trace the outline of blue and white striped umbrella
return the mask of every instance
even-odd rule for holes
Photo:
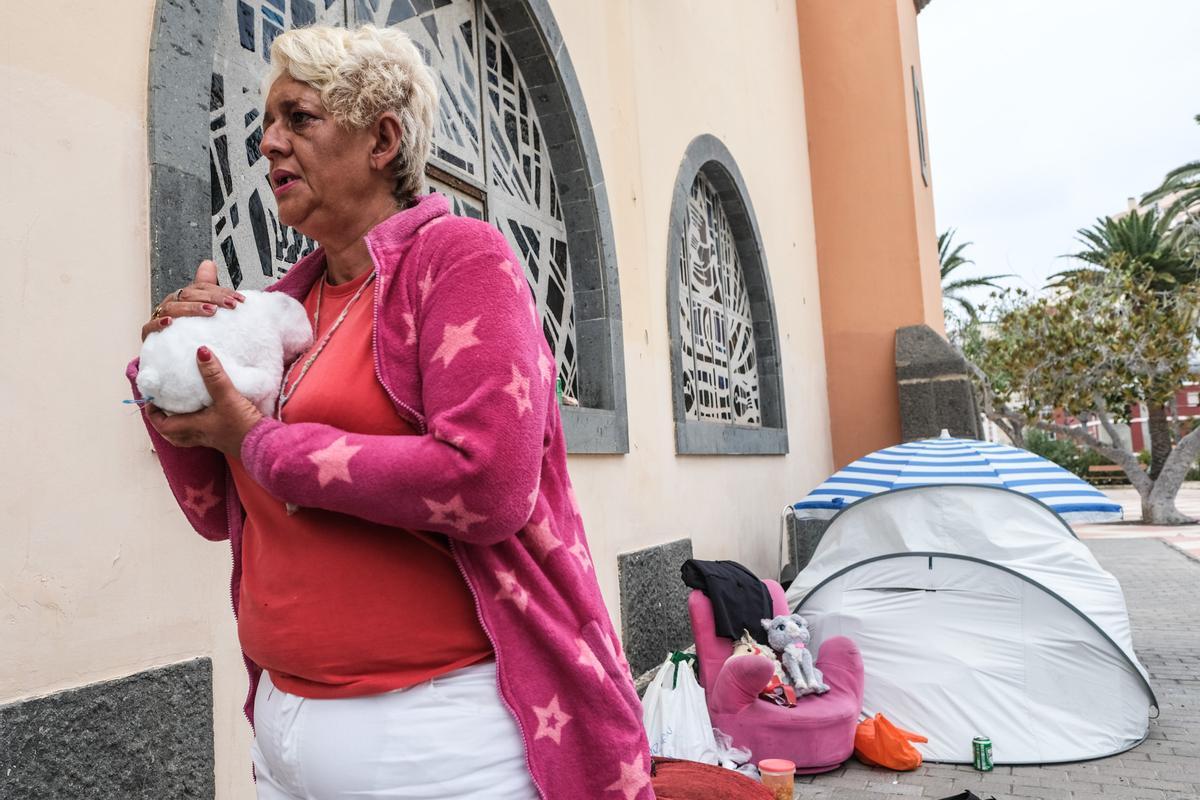
[[[1070,523],[1119,521],[1124,514],[1121,506],[1075,475],[1050,461],[1023,449],[976,440],[951,438],[943,431],[942,437],[911,442],[883,449],[861,458],[840,470],[813,490],[800,502],[793,504],[797,514],[802,517],[829,518],[845,507],[865,497],[889,490],[922,485],[968,484],[1004,487],[1039,499]]]

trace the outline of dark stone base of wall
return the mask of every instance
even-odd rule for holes
[[[895,356],[902,438],[904,442],[937,437],[943,428],[953,437],[979,439],[982,435],[979,413],[966,362],[950,343],[924,324],[900,328],[896,331]]]
[[[183,797],[210,800],[215,795],[211,660],[202,658],[21,702],[0,706],[0,800],[176,800]]]
[[[829,520],[802,518],[787,516],[786,521],[788,563],[784,568],[780,581],[786,587],[808,564],[825,530],[829,524]]]
[[[693,555],[691,539],[682,539],[618,556],[623,645],[634,675],[639,675],[660,663],[668,651],[685,649],[693,640],[687,609],[687,597],[690,591],[680,577],[680,566]]]

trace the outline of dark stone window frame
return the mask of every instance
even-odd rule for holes
[[[575,306],[581,407],[561,407],[569,453],[629,453],[621,308],[615,241],[601,164],[583,94],[561,34],[547,0],[488,0],[487,6],[518,61],[544,132],[561,200],[571,262]],[[213,257],[209,183],[209,105],[218,5],[158,0],[150,49],[148,123],[150,175],[149,219],[152,302],[189,283],[200,260]]]
[[[925,124],[922,93],[915,70],[915,65],[910,68],[919,155],[920,172],[922,180],[925,186],[929,186],[929,174],[925,132]]]
[[[677,455],[783,455],[789,451],[778,332],[773,296],[760,231],[743,177],[729,149],[716,137],[706,133],[689,143],[676,177],[668,230],[667,308],[671,361],[674,422]],[[751,306],[763,423],[761,427],[687,419],[684,408],[678,274],[689,196],[693,182],[700,172],[715,186],[732,230]]]

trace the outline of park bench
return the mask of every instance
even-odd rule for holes
[[[1094,484],[1099,485],[1119,483],[1126,483],[1127,479],[1122,468],[1116,465],[1093,465],[1088,468],[1087,475],[1088,481]]]

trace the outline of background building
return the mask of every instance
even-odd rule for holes
[[[567,390],[582,405],[564,410],[574,480],[602,588],[637,671],[687,635],[677,566],[687,556],[735,559],[768,576],[778,569],[778,513],[840,465],[902,438],[894,335],[901,326],[942,326],[928,140],[922,115],[915,4],[910,0],[761,0],[737,6],[693,0],[222,0],[209,3],[139,0],[102,4],[68,0],[50,12],[34,3],[9,8],[0,43],[6,109],[0,153],[0,231],[10,303],[1,317],[5,459],[0,469],[4,522],[0,539],[0,794],[44,785],[132,787],[123,796],[251,797],[248,727],[239,713],[245,678],[228,600],[229,552],[192,534],[168,492],[128,395],[123,366],[138,350],[138,329],[157,298],[186,282],[200,258],[215,257],[228,280],[257,288],[282,273],[313,244],[276,221],[258,155],[260,83],[271,39],[288,27],[316,22],[398,24],[420,43],[441,78],[442,101],[430,185],[454,197],[456,211],[496,223],[522,258]]]

